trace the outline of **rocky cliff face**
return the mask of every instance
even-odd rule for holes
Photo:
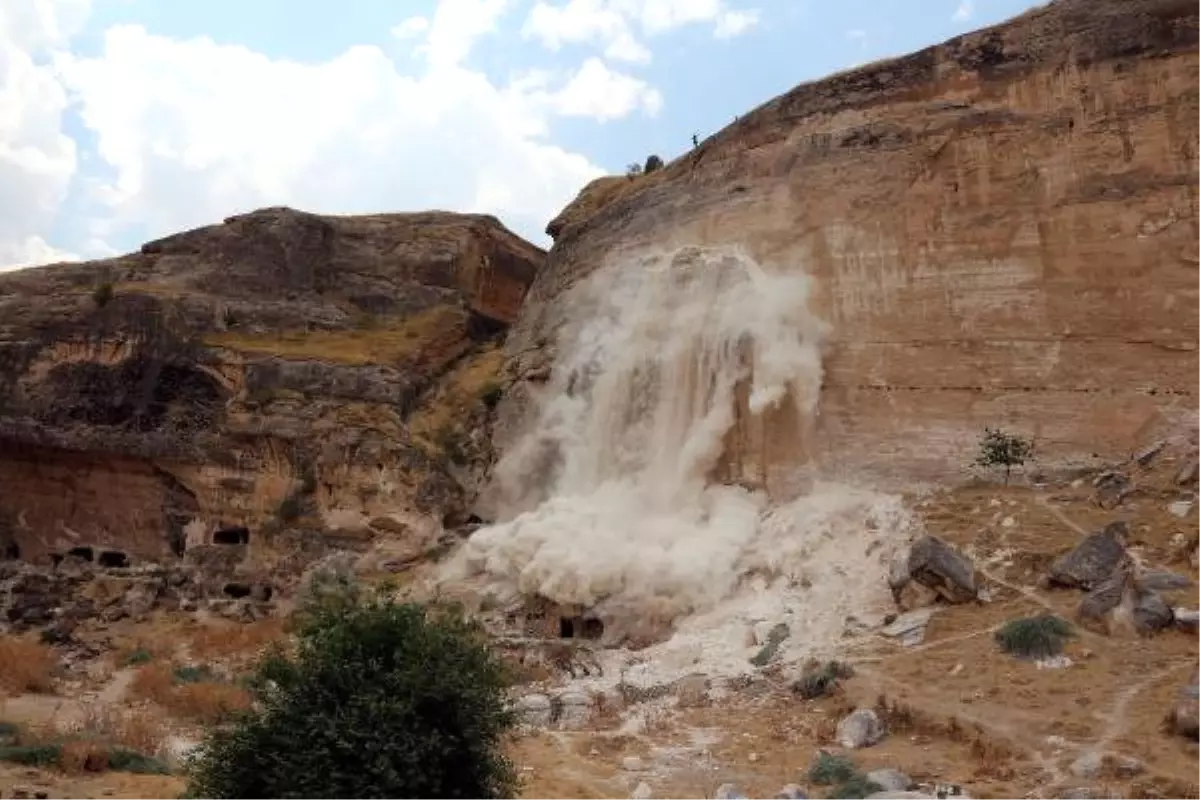
[[[824,379],[815,430],[798,436],[795,420],[782,413],[751,414],[744,401],[725,446],[727,476],[778,488],[807,461],[827,475],[891,484],[962,476],[986,424],[1035,436],[1044,466],[1127,453],[1157,423],[1195,409],[1197,378],[1197,8],[1179,0],[1058,0],[1010,21],[901,58],[874,64],[796,88],[758,108],[660,171],[638,178],[603,178],[587,188],[547,229],[557,239],[508,341],[508,391],[500,413],[498,444],[505,446],[530,425],[532,405],[554,362],[556,336],[566,321],[569,290],[596,271],[647,252],[689,245],[738,245],[770,271],[805,272],[813,277],[812,310],[832,327],[824,343]]]
[[[472,487],[471,464],[487,448],[487,417],[497,398],[493,381],[501,362],[497,347],[545,255],[489,217],[437,213],[328,218],[275,207],[149,243],[138,253],[99,262],[51,266],[0,275],[0,555],[35,559],[79,547],[110,548],[154,558],[214,538],[253,544],[261,529],[295,524],[360,541],[380,533],[419,535],[398,511],[461,522]]]

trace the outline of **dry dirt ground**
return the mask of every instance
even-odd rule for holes
[[[1180,688],[1196,673],[1200,650],[1195,635],[1173,629],[1145,639],[1110,638],[1078,628],[1067,650],[1071,665],[1047,670],[1000,653],[992,634],[1006,620],[1050,610],[1070,620],[1081,596],[1077,591],[1039,589],[1038,580],[1051,560],[1075,545],[1083,534],[1119,517],[1130,522],[1132,550],[1146,563],[1198,578],[1191,556],[1197,541],[1196,505],[1181,519],[1168,511],[1167,504],[1187,494],[1166,477],[1176,467],[1170,460],[1133,478],[1140,489],[1115,510],[1097,507],[1087,480],[1041,488],[973,486],[912,499],[928,529],[970,553],[990,581],[991,602],[939,608],[919,646],[906,648],[873,632],[860,633],[848,651],[856,672],[835,695],[810,702],[797,698],[772,670],[703,707],[677,708],[671,696],[596,718],[587,731],[526,731],[511,744],[527,797],[626,797],[644,781],[657,797],[713,797],[719,784],[733,783],[749,797],[773,797],[785,783],[799,783],[819,797],[824,790],[807,785],[805,772],[820,749],[838,750],[831,737],[838,718],[857,705],[876,707],[890,731],[881,744],[849,754],[862,768],[895,767],[922,783],[958,784],[975,797],[1197,797],[1198,745],[1163,730],[1163,719]],[[195,740],[209,718],[200,700],[191,706],[154,693],[151,680],[137,677],[156,663],[214,663],[234,674],[284,629],[277,621],[245,625],[164,618],[145,626],[113,626],[110,651],[81,677],[59,682],[53,694],[21,694],[0,700],[0,720],[45,727],[80,727],[103,708],[156,721],[163,753],[173,741]],[[80,773],[0,765],[0,793],[9,798],[13,786],[45,789],[53,797],[176,797],[184,785],[178,777]],[[1092,751],[1138,758],[1144,767],[1134,775],[1109,769],[1089,781],[1074,776],[1068,767],[1081,755]],[[1173,605],[1196,606],[1195,587],[1170,597]],[[121,666],[137,649],[151,653],[152,662],[139,666]]]

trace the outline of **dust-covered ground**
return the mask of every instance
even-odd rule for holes
[[[1180,486],[1174,479],[1187,454],[1164,452],[1147,469],[1131,463],[1120,468],[1133,488],[1114,509],[1098,506],[1092,475],[1033,488],[981,484],[904,499],[924,528],[969,554],[987,582],[986,602],[935,605],[921,643],[907,647],[887,635],[871,615],[848,619],[834,654],[854,669],[830,695],[806,701],[791,686],[801,666],[785,657],[731,674],[709,673],[623,693],[612,688],[621,678],[570,677],[550,670],[518,688],[520,694],[582,694],[589,702],[581,728],[569,730],[559,723],[525,726],[510,746],[528,797],[629,797],[640,791],[656,797],[714,797],[725,783],[749,797],[774,797],[785,784],[799,784],[812,796],[826,796],[830,788],[809,781],[808,770],[820,751],[848,756],[863,771],[886,767],[900,770],[926,791],[953,785],[973,797],[1197,797],[1197,743],[1163,727],[1166,715],[1198,670],[1197,634],[1174,627],[1149,637],[1107,636],[1077,626],[1065,652],[1068,661],[1053,667],[1016,659],[1000,651],[993,634],[1005,621],[1049,611],[1071,621],[1083,593],[1040,586],[1052,560],[1110,521],[1125,519],[1132,534],[1128,549],[1140,563],[1189,577],[1194,585],[1166,596],[1172,606],[1195,608],[1197,517],[1193,483]],[[159,615],[148,623],[119,622],[91,636],[95,657],[75,661],[36,691],[10,684],[0,704],[0,720],[34,730],[85,733],[153,755],[172,771],[206,728],[246,701],[235,679],[267,644],[287,635],[279,619],[242,624],[180,615]],[[53,767],[0,764],[0,791],[46,792],[51,797],[176,797],[184,785],[178,774],[141,775],[105,770],[83,759]],[[854,708],[874,708],[887,727],[876,745],[849,751],[835,743],[836,723]],[[187,665],[204,665],[204,673],[181,686],[170,676]],[[1104,762],[1095,771],[1080,767],[1080,758],[1095,754]],[[652,647],[626,657],[652,659]],[[793,625],[789,637],[804,637],[804,628]]]

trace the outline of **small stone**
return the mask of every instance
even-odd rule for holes
[[[900,644],[905,647],[912,647],[923,641],[927,625],[937,609],[932,607],[926,607],[907,612],[900,615],[880,631],[882,635],[899,640]]]
[[[868,781],[880,787],[884,791],[906,791],[913,785],[909,776],[895,769],[889,768],[883,768],[870,771],[866,776]]]
[[[547,696],[540,694],[531,694],[524,696],[517,700],[515,707],[517,714],[525,724],[540,727],[548,725],[551,720],[551,701]]]
[[[653,797],[653,789],[645,782],[640,782],[630,796],[635,800],[648,800]]]
[[[1141,760],[1130,756],[1113,756],[1109,759],[1109,763],[1112,770],[1118,777],[1127,778],[1134,777],[1145,771],[1145,765]]]
[[[1190,512],[1193,505],[1192,501],[1182,500],[1172,502],[1168,504],[1167,509],[1172,515],[1178,518],[1185,518]]]
[[[717,789],[715,796],[717,800],[745,800],[745,795],[738,790],[735,785],[728,783],[720,785]]]
[[[1068,744],[1067,740],[1063,737],[1055,735],[1052,735],[1045,738],[1045,743],[1056,750],[1064,749]]]
[[[1200,631],[1200,610],[1191,609],[1187,609],[1180,607],[1173,608],[1174,623],[1176,627],[1185,632],[1194,634]]]
[[[676,681],[673,687],[678,706],[682,708],[691,708],[704,706],[708,704],[710,699],[708,693],[710,686],[709,678],[700,672],[682,678]]]
[[[1140,575],[1136,580],[1141,589],[1165,592],[1189,589],[1192,585],[1192,580],[1185,576],[1165,570],[1148,570]]]
[[[948,674],[952,676],[956,676],[963,672],[965,666],[961,663],[957,663],[949,672]]]
[[[643,770],[643,764],[642,759],[636,756],[628,756],[622,759],[622,768],[627,771],[635,772]]]
[[[1016,523],[1015,519],[1010,516],[1006,516],[1001,522],[1001,527],[1005,528],[1009,528],[1013,527]]]
[[[1104,758],[1102,753],[1095,751],[1091,751],[1081,756],[1072,763],[1068,768],[1070,772],[1074,777],[1088,780],[1096,778],[1100,773],[1104,765]]]
[[[808,797],[803,788],[796,784],[785,784],[775,796],[776,800],[807,800]]]
[[[885,729],[882,721],[874,711],[869,709],[857,709],[839,722],[836,731],[836,740],[841,746],[851,749],[855,749],[872,746],[882,740],[885,734]]]
[[[753,752],[748,755],[748,762],[754,764],[752,763],[757,763],[759,759],[759,755]]]

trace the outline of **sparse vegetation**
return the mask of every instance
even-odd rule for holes
[[[26,638],[5,637],[0,639],[0,693],[20,694],[25,692],[50,693],[54,692],[54,682],[53,675],[58,665],[58,657],[53,649],[42,643]]]
[[[124,657],[121,662],[123,666],[138,666],[150,663],[153,659],[153,655],[147,648],[138,648]]]
[[[756,667],[764,667],[774,659],[781,645],[787,638],[790,632],[789,627],[784,623],[778,623],[768,632],[766,644],[749,660]]]
[[[1001,649],[1020,658],[1031,659],[1049,658],[1061,654],[1068,639],[1074,635],[1071,625],[1061,618],[1048,614],[1011,620],[996,632],[995,638]]]
[[[853,676],[853,669],[848,665],[833,659],[806,671],[802,676],[793,686],[793,691],[803,699],[810,700],[826,696],[833,693],[837,688],[841,679],[846,679]]]
[[[651,154],[646,160],[642,171],[645,174],[649,174],[658,170],[664,166],[663,160],[657,154]]]
[[[844,784],[858,775],[858,770],[852,761],[846,757],[832,755],[822,751],[816,760],[810,767],[808,773],[809,781],[817,785],[827,785]]]
[[[626,166],[626,176],[631,179],[641,175],[643,171],[643,167],[640,163],[632,162]]]
[[[503,390],[500,384],[496,382],[488,382],[483,388],[480,395],[480,399],[489,410],[494,410],[499,403],[503,395]]]
[[[473,626],[454,615],[436,613],[356,591],[342,593],[325,588],[310,590],[298,616],[299,647],[294,657],[272,651],[258,666],[252,684],[259,705],[227,727],[213,731],[189,765],[190,795],[207,797],[312,796],[353,797],[503,797],[516,791],[515,775],[500,745],[514,721],[505,704],[506,675]]]
[[[1005,485],[1010,481],[1012,467],[1022,466],[1033,456],[1033,442],[997,429],[986,428],[980,443],[980,452],[976,460],[976,464],[985,468],[1004,467]]]
[[[467,463],[469,459],[466,449],[467,443],[467,437],[458,426],[451,422],[439,429],[436,435],[436,443],[443,454],[454,464],[463,465]]]
[[[208,724],[217,724],[227,721],[251,705],[251,695],[241,687],[211,678],[188,682],[177,677],[177,670],[163,664],[153,664],[139,669],[131,685],[131,691],[135,696],[155,702],[166,711],[175,716]],[[199,677],[194,672],[184,671],[186,677]]]
[[[208,665],[200,664],[202,665],[188,665],[176,667],[173,672],[173,676],[176,683],[181,684],[208,682],[214,681],[216,677],[211,669]]]
[[[94,303],[97,308],[103,308],[114,298],[114,287],[111,282],[105,281],[96,286],[92,294],[92,298]]]
[[[0,747],[0,761],[39,768],[58,768],[69,773],[98,772],[109,770],[150,774],[168,774],[169,770],[163,762],[124,742],[109,738],[116,729],[113,723],[118,718],[111,714],[104,714],[100,725],[95,724],[98,718],[89,716],[78,729],[66,734],[54,732],[37,731],[10,723],[0,723],[3,727],[5,744]],[[149,744],[156,748],[160,739]]]

